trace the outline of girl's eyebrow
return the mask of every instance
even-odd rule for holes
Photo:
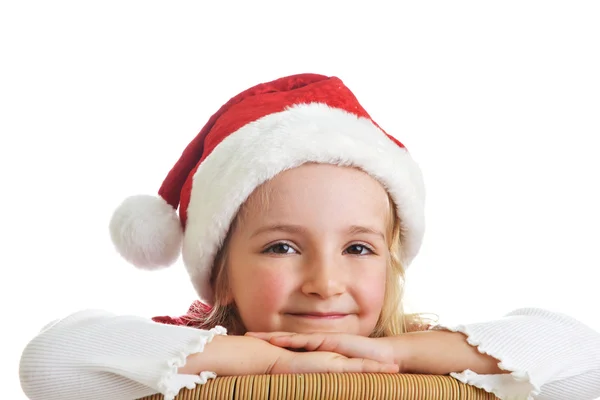
[[[263,226],[254,231],[250,237],[252,238],[261,234],[274,231],[297,234],[302,234],[307,232],[307,229],[304,227],[299,225],[281,224],[275,224]],[[385,240],[383,232],[377,229],[369,227],[358,225],[352,225],[347,229],[347,233],[352,235],[361,234],[365,234],[378,236]]]
[[[379,236],[383,239],[385,239],[384,233],[379,230],[374,228],[362,226],[360,225],[353,225],[347,230],[351,234],[367,234],[372,235]]]
[[[298,225],[276,224],[272,224],[274,225],[269,225],[263,226],[254,231],[250,237],[251,238],[267,232],[276,231],[296,234],[301,233],[305,233],[307,228]]]

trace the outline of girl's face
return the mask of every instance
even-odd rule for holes
[[[374,329],[383,305],[389,252],[387,242],[390,203],[385,190],[376,180],[357,169],[321,164],[306,164],[297,168],[283,172],[254,192],[242,208],[238,222],[231,233],[227,261],[231,302],[235,303],[247,331],[326,332],[343,332],[368,336]]]

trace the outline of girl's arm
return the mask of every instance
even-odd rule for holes
[[[303,349],[311,351],[334,351],[349,357],[363,357],[384,362],[394,362],[398,364],[401,372],[429,374],[448,374],[463,382],[483,389],[503,399],[531,399],[562,400],[566,399],[589,400],[600,397],[600,334],[576,320],[568,316],[539,309],[520,309],[496,321],[459,326],[452,328],[439,327],[433,330],[376,339],[347,334],[298,334],[282,332],[260,333],[252,332],[247,334],[267,341],[281,347]]]
[[[22,354],[19,370],[22,389],[29,399],[132,399],[160,393],[172,398],[183,387],[205,382],[215,375],[210,372],[194,375],[177,374],[177,369],[185,363],[187,355],[202,351],[215,335],[224,335],[224,329],[205,331],[190,328],[159,324],[143,318],[134,316],[117,316],[101,310],[87,310],[75,313],[48,326],[27,345]]]
[[[22,389],[30,400],[94,400],[98,399],[129,400],[160,393],[170,400],[184,387],[192,388],[218,375],[241,375],[275,373],[316,372],[398,372],[397,366],[385,366],[375,361],[344,357],[334,353],[296,353],[273,346],[266,342],[252,337],[226,336],[224,329],[218,328],[208,331],[182,326],[160,324],[144,318],[133,316],[117,316],[101,310],[89,310],[76,313],[48,326],[28,344],[22,354],[19,371]]]
[[[541,309],[528,308],[517,310],[498,320],[446,328],[440,327],[433,331],[405,335],[395,342],[398,355],[406,354],[406,349],[421,339],[418,352],[413,352],[412,361],[408,361],[409,368],[423,370],[428,365],[442,370],[436,372],[447,373],[461,381],[494,393],[501,398],[513,398],[566,399],[597,399],[600,395],[600,334],[571,317]],[[473,353],[473,348],[482,354],[479,358]],[[464,349],[464,343],[470,344],[472,349]],[[455,354],[452,358],[441,354]],[[499,364],[494,365],[494,359],[500,360]]]

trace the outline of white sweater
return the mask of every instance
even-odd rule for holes
[[[216,375],[207,371],[198,376],[178,374],[177,369],[184,364],[187,355],[202,351],[205,344],[218,334],[226,334],[221,327],[208,331],[180,326],[161,324],[137,316],[118,316],[99,310],[88,310],[76,313],[46,326],[24,349],[20,364],[20,377],[22,389],[31,400],[93,400],[98,399],[129,400],[160,393],[170,400],[184,387],[192,388]],[[571,317],[539,309],[520,309],[494,321],[446,328],[467,334],[469,343],[501,361],[500,367],[513,373],[502,375],[479,375],[469,370],[451,374],[454,378],[493,393],[502,399],[529,399],[582,400],[600,398],[600,334]]]

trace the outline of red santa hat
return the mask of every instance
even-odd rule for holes
[[[312,74],[302,74],[282,78],[255,86],[235,96],[219,109],[187,147],[162,184],[157,196],[134,196],[127,199],[116,209],[110,224],[111,237],[118,251],[126,260],[140,268],[154,269],[168,266],[177,260],[181,250],[186,268],[200,298],[210,305],[214,299],[209,281],[215,255],[221,246],[240,207],[257,187],[283,171],[311,162],[358,167],[368,173],[385,187],[396,204],[401,223],[401,244],[404,267],[408,266],[419,250],[424,232],[424,186],[420,170],[401,142],[385,132],[372,120],[353,94],[339,78]]]

